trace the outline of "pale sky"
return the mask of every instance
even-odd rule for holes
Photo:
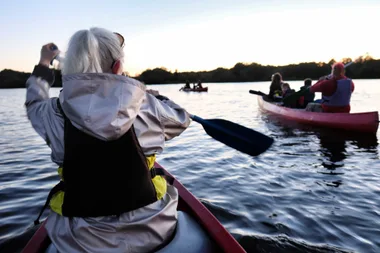
[[[125,70],[134,76],[149,68],[164,67],[172,71],[191,71],[210,70],[220,67],[231,68],[238,62],[278,65],[311,61],[327,62],[333,58],[339,60],[344,57],[355,58],[367,52],[376,59],[380,58],[380,0],[345,1],[321,0],[317,1],[299,0],[286,1],[270,0],[236,0],[232,1],[222,0],[172,0],[150,1],[137,0],[91,1],[16,1],[2,1],[0,9],[0,70],[5,68],[30,72],[38,61],[41,45],[54,41],[64,53],[71,35],[79,30],[97,26],[122,33],[126,39],[125,52]]]

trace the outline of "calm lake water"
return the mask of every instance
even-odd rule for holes
[[[272,119],[259,110],[256,96],[248,93],[249,89],[268,91],[269,82],[206,84],[209,88],[209,93],[187,93],[178,91],[181,85],[165,85],[149,86],[186,108],[189,112],[205,118],[221,118],[233,121],[264,133],[275,138],[275,143],[266,153],[254,158],[240,153],[214,140],[205,133],[201,125],[194,122],[182,135],[168,142],[164,153],[158,156],[158,162],[171,172],[196,196],[205,204],[249,252],[380,252],[380,169],[378,136],[354,135],[332,130],[306,128]],[[50,159],[50,150],[32,128],[27,118],[23,105],[25,97],[25,89],[2,89],[0,93],[0,252],[17,252],[33,231],[32,224],[45,200],[49,190],[57,183],[56,166]],[[351,106],[353,112],[374,111],[380,109],[380,80],[355,80],[355,89]],[[292,88],[298,89],[303,82],[290,82]],[[60,89],[51,89],[51,95],[56,96]]]

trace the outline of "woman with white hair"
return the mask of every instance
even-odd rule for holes
[[[59,165],[58,171],[61,181],[50,192],[47,202],[52,210],[47,220],[46,229],[53,244],[59,252],[150,252],[169,241],[176,227],[178,195],[177,190],[172,186],[167,184],[164,178],[156,175],[154,166],[155,156],[163,151],[164,142],[181,134],[190,124],[189,115],[185,110],[167,98],[161,101],[157,91],[147,91],[142,83],[129,77],[123,76],[123,50],[124,38],[119,34],[100,28],[77,31],[70,40],[62,68],[62,76],[63,88],[58,98],[49,98],[49,88],[54,81],[53,72],[49,69],[49,65],[59,52],[54,44],[50,43],[42,47],[40,61],[27,81],[27,94],[25,103],[28,117],[37,133],[44,139],[52,151],[51,155],[52,161]]]

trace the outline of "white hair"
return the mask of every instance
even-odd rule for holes
[[[77,32],[71,37],[63,63],[62,70],[62,74],[89,73],[110,73],[113,62],[117,60],[123,60],[124,56],[124,53],[117,35],[112,32],[102,28],[92,28],[88,30],[81,30]]]

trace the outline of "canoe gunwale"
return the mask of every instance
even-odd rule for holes
[[[260,96],[258,96],[259,107],[263,110],[275,115],[277,115],[290,120],[305,124],[324,127],[344,129],[344,130],[374,133],[374,135],[377,131],[379,123],[379,117],[377,111],[366,112],[352,113],[332,113],[314,112],[310,112],[303,110],[284,107],[266,101]]]

